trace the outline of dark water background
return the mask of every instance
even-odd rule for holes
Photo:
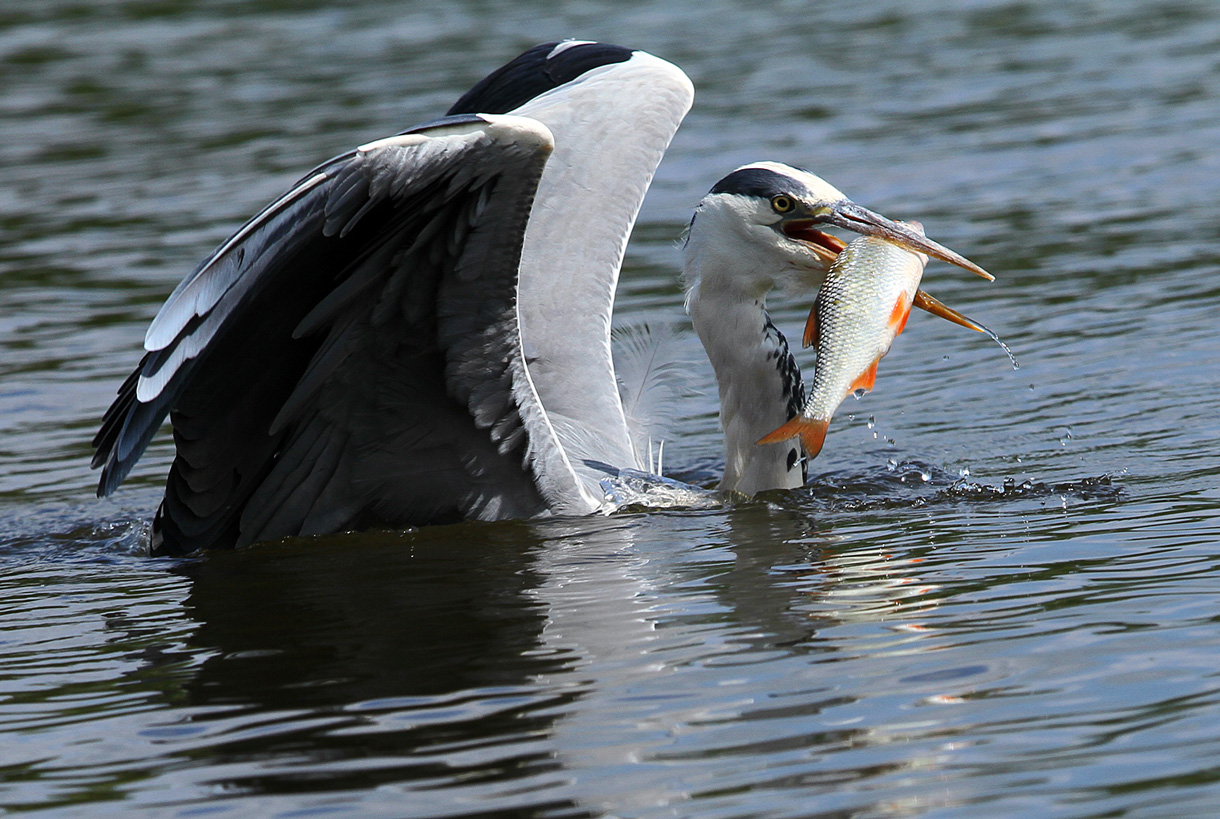
[[[66,816],[827,816],[1202,816],[1220,813],[1220,348],[1215,337],[1220,313],[1220,4],[1129,0],[917,0],[873,2],[237,2],[6,0],[0,10],[0,809]],[[843,408],[807,489],[715,511],[634,513],[595,519],[446,527],[414,533],[296,541],[178,561],[145,558],[145,531],[171,451],[163,437],[117,497],[94,501],[88,443],[160,302],[196,261],[309,167],[337,152],[436,115],[480,76],[532,44],[571,35],[646,48],[683,66],[697,85],[696,105],[661,169],[629,251],[618,311],[625,320],[682,321],[675,241],[699,196],[733,166],[765,157],[807,166],[874,210],[910,219],[998,274],[994,285],[938,264],[924,278],[928,291],[1000,332],[1020,357],[1020,371],[979,336],[918,314],[883,365],[876,392]],[[670,462],[697,476],[719,469],[714,390],[692,399],[685,438],[669,447]],[[805,305],[780,300],[772,313],[790,336],[799,335]]]

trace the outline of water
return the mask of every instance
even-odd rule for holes
[[[82,816],[1199,816],[1220,812],[1220,630],[1215,603],[1220,554],[1216,199],[1220,174],[1220,8],[1209,2],[1093,2],[663,3],[214,3],[5,1],[0,25],[0,807]],[[808,166],[874,210],[924,222],[928,233],[998,274],[995,284],[934,264],[923,281],[930,293],[995,330],[1022,361],[1018,371],[984,337],[919,314],[882,364],[876,391],[841,408],[808,489],[723,508],[292,541],[177,561],[144,557],[147,524],[171,451],[160,439],[118,496],[94,501],[87,440],[136,355],[145,326],[176,281],[242,221],[318,160],[438,113],[482,74],[534,43],[568,35],[643,46],[684,66],[698,87],[696,106],[666,159],[633,241],[619,301],[624,320],[681,320],[675,241],[695,201],[732,166],[768,157]],[[714,390],[691,398],[683,439],[666,444],[666,461],[688,478],[719,471]],[[776,300],[776,323],[797,338],[808,304]],[[688,327],[679,341],[700,357]]]

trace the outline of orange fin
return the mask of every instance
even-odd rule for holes
[[[823,446],[829,423],[829,419],[808,419],[803,416],[798,415],[774,431],[763,437],[757,443],[761,445],[786,441],[794,437],[799,437],[808,458],[812,459],[818,455]]]
[[[850,386],[849,391],[853,393],[863,390],[865,392],[870,392],[873,388],[875,384],[877,369],[880,358],[879,356]]]
[[[888,325],[895,328],[895,338],[902,332],[909,317],[912,303],[903,296],[899,296],[892,310]]]
[[[817,313],[818,307],[816,299],[810,310],[805,326],[802,341],[803,349],[816,345],[818,340],[818,332]]]

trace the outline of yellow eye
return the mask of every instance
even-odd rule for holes
[[[795,207],[795,203],[793,199],[786,195],[781,194],[774,196],[771,200],[771,204],[774,211],[778,213],[786,213],[790,211]]]

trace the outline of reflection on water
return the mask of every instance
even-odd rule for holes
[[[573,693],[539,691],[532,682],[570,662],[563,654],[539,649],[546,611],[527,594],[538,582],[532,538],[526,526],[460,526],[408,536],[387,533],[295,543],[185,563],[178,571],[192,582],[185,610],[199,624],[190,641],[210,653],[184,691],[194,717],[196,754],[206,754],[210,765],[230,770],[224,786],[245,793],[289,794],[360,789],[405,781],[425,790],[455,778],[486,782],[547,779],[555,767],[540,740],[549,732],[556,711],[575,698]],[[325,761],[300,757],[301,748],[326,745]],[[252,754],[268,764],[246,765]]]
[[[1220,11],[1208,2],[951,2],[830,4],[390,3],[77,3],[13,0],[0,9],[0,697],[0,807],[60,815],[410,816],[1213,815],[1220,798],[1213,759],[1220,736],[1215,575],[1220,559],[1216,314]],[[732,166],[768,157],[809,167],[879,212],[913,219],[999,276],[991,286],[934,264],[928,290],[998,332],[1022,361],[1017,372],[973,333],[917,315],[885,360],[876,391],[839,413],[807,488],[722,507],[301,540],[177,561],[147,560],[144,539],[170,449],[161,439],[117,498],[94,502],[87,440],[138,352],[146,324],[176,281],[242,221],[325,157],[437,114],[483,73],[536,42],[573,34],[641,45],[683,65],[697,84],[696,106],[662,166],[633,241],[617,304],[623,323],[679,324],[675,343],[699,386],[665,455],[675,475],[707,486],[720,470],[712,376],[682,314],[676,243],[693,203]],[[775,322],[796,338],[809,304],[774,302]]]

